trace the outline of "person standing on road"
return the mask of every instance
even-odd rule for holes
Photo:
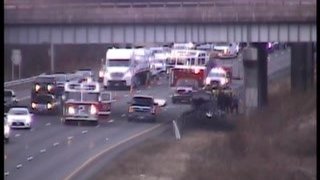
[[[239,101],[236,95],[233,95],[232,98],[232,102],[231,111],[233,114],[234,110],[236,114],[239,114]]]

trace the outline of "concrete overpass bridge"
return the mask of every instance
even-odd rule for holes
[[[313,49],[312,42],[316,42],[316,0],[223,0],[201,1],[197,2],[187,1],[172,2],[168,1],[156,2],[146,2],[142,0],[135,3],[129,1],[117,3],[111,1],[107,3],[101,0],[95,0],[91,3],[85,3],[81,0],[68,3],[59,1],[39,0],[28,0],[22,1],[6,0],[5,5],[5,45],[30,45],[47,43],[51,44],[108,44],[121,43],[140,45],[154,43],[189,42],[190,41],[198,43],[209,42],[251,42],[253,47],[244,51],[244,65],[246,74],[245,87],[247,106],[260,107],[267,103],[267,54],[265,50],[266,42],[275,41],[291,43],[291,60],[292,86],[294,90],[304,90],[313,85]],[[50,53],[54,54],[53,45]]]
[[[101,0],[96,0],[91,3],[85,3],[81,1],[70,3],[62,3],[58,1],[28,0],[32,3],[9,0],[5,4],[5,44],[40,44],[45,42],[59,44],[85,44],[108,43],[126,43],[137,44],[183,42],[191,41],[196,43],[224,41],[243,42],[266,42],[270,41],[291,42],[307,42],[316,41],[316,0],[219,0],[192,2],[193,1],[163,2],[134,2],[118,3],[110,2],[106,3]]]

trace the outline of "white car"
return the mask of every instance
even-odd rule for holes
[[[22,107],[14,107],[10,109],[7,114],[7,121],[10,127],[13,128],[31,128],[32,115],[29,111],[28,108]]]
[[[10,132],[10,128],[7,122],[6,121],[5,119],[4,128],[4,140],[5,142],[9,142]]]
[[[207,76],[205,82],[206,85],[217,86],[223,87],[227,85],[229,82],[229,80],[227,76],[227,72],[222,68],[218,67],[216,68],[212,68],[208,75]]]

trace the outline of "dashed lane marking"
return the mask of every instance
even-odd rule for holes
[[[30,156],[26,159],[29,161],[31,161],[33,158],[33,156]]]
[[[164,125],[162,124],[158,124],[154,126],[147,129],[143,131],[133,135],[123,140],[122,140],[115,144],[111,146],[110,147],[103,150],[99,153],[98,153],[94,156],[90,158],[86,161],[80,166],[78,167],[70,174],[65,178],[63,179],[65,180],[69,180],[79,172],[85,167],[89,165],[91,163],[96,159],[105,153],[131,140],[140,136],[156,129]]]
[[[20,137],[21,135],[20,134],[16,134],[15,137]]]
[[[82,134],[86,134],[88,131],[89,130],[84,130],[83,129]]]
[[[125,117],[127,115],[123,114],[122,113],[121,117]]]
[[[40,153],[45,153],[46,151],[46,149],[42,149],[41,148]]]
[[[111,119],[107,122],[110,123],[115,122],[113,121],[115,120]]]
[[[108,141],[110,139],[106,138],[105,140]]]
[[[70,136],[66,139],[71,140],[73,139],[73,136]]]
[[[46,126],[50,126],[52,124],[50,123],[46,123]]]
[[[9,176],[9,171],[5,171],[4,175],[7,176]]]
[[[53,145],[54,147],[59,145],[59,142],[55,142]]]
[[[22,166],[22,164],[19,164],[15,167],[18,169],[20,169]]]
[[[101,127],[100,126],[99,123],[96,127],[97,128]]]

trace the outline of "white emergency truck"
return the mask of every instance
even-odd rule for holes
[[[103,80],[103,84],[105,88],[112,86],[122,86],[130,87],[131,85],[135,85],[139,84],[144,83],[149,79],[149,69],[150,69],[149,65],[149,61],[148,52],[144,49],[109,49],[106,54],[106,60],[105,71]]]
[[[216,52],[216,57],[221,58],[236,58],[238,54],[239,50],[239,44],[237,43],[227,43],[221,42],[223,43],[216,43],[213,48],[214,52]]]

